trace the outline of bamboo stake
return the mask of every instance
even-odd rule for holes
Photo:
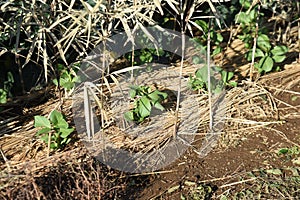
[[[254,63],[256,48],[257,44],[258,30],[258,26],[259,14],[260,10],[260,6],[259,4],[257,14],[256,25],[255,34],[252,51],[252,55],[250,69],[250,81],[254,80],[253,79]]]
[[[184,23],[184,15],[183,6],[183,2],[184,1],[180,0],[180,14],[181,22],[180,20],[181,26],[181,53],[180,70],[178,88],[177,99],[176,103],[175,118],[174,128],[173,135],[173,139],[175,139],[177,138],[178,122],[178,115],[180,102],[181,92],[181,83],[183,67],[184,62],[185,50],[185,28],[183,27]]]
[[[208,35],[207,40],[207,74],[208,88],[208,92],[209,108],[209,128],[211,132],[212,130],[213,124],[212,107],[212,101],[211,96],[212,98],[211,87],[211,78],[210,61],[210,41],[211,43],[210,34],[211,24],[211,20],[209,19]]]

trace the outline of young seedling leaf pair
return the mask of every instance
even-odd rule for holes
[[[81,81],[80,76],[77,76],[76,74],[76,70],[77,72],[76,66],[73,66],[73,68],[69,69],[63,65],[61,64],[58,65],[58,69],[60,72],[60,76],[59,80],[60,82],[60,86],[61,86],[67,91],[68,91],[72,90],[75,86],[76,83],[80,83]],[[53,82],[57,87],[58,85],[58,80],[56,79],[54,79]]]
[[[259,73],[264,73],[272,71],[274,67],[274,63],[280,63],[284,61],[286,57],[285,53],[289,52],[287,47],[282,45],[280,46],[276,46],[273,48],[267,35],[261,34],[258,38],[257,44],[258,48],[255,55],[255,58],[260,58],[259,62],[254,65],[257,69],[258,69]]]
[[[64,118],[64,117],[61,113],[56,110],[53,110],[50,114],[49,119],[43,116],[35,116],[34,119],[34,127],[41,127],[42,129],[38,131],[36,135],[40,137],[40,139],[47,143],[49,142],[49,134],[51,134],[50,141],[50,148],[52,149],[56,149],[61,148],[70,142],[72,140],[69,138],[70,134],[74,131],[74,128],[69,128],[69,125]]]
[[[145,118],[150,116],[151,112],[153,106],[158,109],[162,111],[164,110],[164,108],[161,103],[168,97],[167,93],[162,92],[156,89],[152,89],[148,86],[130,86],[129,94],[130,98],[134,101],[133,104],[134,105],[132,109],[124,114],[125,119],[128,121],[133,121],[140,122],[144,121]]]
[[[211,74],[210,78],[211,84],[211,88],[213,93],[217,94],[221,92],[225,85],[235,87],[237,86],[237,82],[231,80],[234,76],[234,72],[229,72],[218,67],[215,67],[211,69]],[[207,91],[208,86],[207,67],[208,66],[204,66],[196,71],[194,76],[190,76],[188,84],[191,89],[196,90],[202,90]],[[221,80],[218,79],[213,76],[213,73],[219,73],[221,76]]]

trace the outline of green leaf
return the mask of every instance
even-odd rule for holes
[[[60,119],[61,120],[57,122],[57,124],[53,125],[57,128],[68,128],[69,125],[68,124],[64,119]]]
[[[62,82],[61,86],[67,90],[69,91],[70,90],[73,88],[74,88],[75,84],[70,80],[64,80],[66,81]]]
[[[193,56],[192,59],[193,64],[199,64],[203,63],[203,59],[201,57],[197,56]]]
[[[57,149],[58,147],[58,143],[54,141],[54,142],[51,143],[50,146],[51,149]]]
[[[230,81],[228,84],[233,87],[237,87],[237,84],[239,84],[235,81]]]
[[[288,52],[288,48],[286,46],[280,45],[282,46],[275,46],[271,51],[272,55],[281,56],[287,53]]]
[[[208,29],[208,25],[205,21],[201,20],[196,20],[195,23],[199,25],[202,29],[204,33],[207,33]]]
[[[5,90],[1,89],[0,90],[0,104],[3,104],[7,102],[7,92]]]
[[[57,122],[61,122],[59,121],[64,120],[63,116],[59,111],[55,110],[53,110],[50,114],[50,121],[55,125],[59,123]]]
[[[129,88],[133,90],[140,90],[142,88],[140,86],[134,85],[130,85]]]
[[[222,52],[222,50],[221,46],[217,46],[216,49],[215,48],[212,54],[212,56],[214,56]]]
[[[286,57],[285,55],[276,55],[272,56],[273,59],[276,63],[280,63],[284,61]]]
[[[239,13],[241,14],[236,15],[237,21],[237,23],[241,23],[246,24],[250,23],[250,19],[248,15],[244,12]]]
[[[135,120],[133,111],[127,111],[129,112],[125,112],[124,115],[125,119],[128,121],[134,121]]]
[[[198,79],[204,82],[207,82],[207,66],[203,66],[205,67],[202,67],[196,71],[196,74],[195,74]]]
[[[255,58],[264,57],[265,56],[264,52],[260,49],[256,48],[255,54]],[[251,57],[252,55],[252,50],[251,52]]]
[[[234,74],[234,72],[227,72],[226,70],[222,70],[221,73],[221,75],[223,83],[227,83],[229,80],[233,78]]]
[[[255,56],[253,57],[257,58],[264,57],[265,55],[265,54],[261,49],[257,48],[255,50]],[[246,57],[247,61],[251,61],[252,59],[252,51],[253,53],[252,49],[250,50],[245,54],[245,59]]]
[[[291,99],[291,101],[295,101],[300,97],[298,96],[292,96]]]
[[[34,116],[34,127],[44,127],[51,128],[51,126],[50,122],[46,117],[42,116]]]
[[[252,45],[252,43],[245,42],[245,48],[250,49]]]
[[[151,102],[155,103],[161,100],[160,96],[158,94],[159,91],[157,90],[153,92],[148,95],[148,97],[153,101]]]
[[[247,61],[251,61],[252,59],[252,51],[251,50],[245,53],[245,57]]]
[[[223,89],[222,85],[216,85],[216,86],[213,90],[213,94],[218,94],[222,92],[223,90]]]
[[[220,200],[228,200],[228,199],[223,193],[220,198]]]
[[[46,143],[48,143],[49,138],[49,134],[45,134],[41,137],[39,138]]]
[[[167,98],[168,94],[163,92],[158,91],[160,90],[156,90],[154,91],[148,95],[149,99],[150,97],[151,99],[155,104],[157,101],[161,101]]]
[[[143,96],[139,101],[140,102],[139,104],[138,111],[141,117],[143,118],[149,116],[151,111],[151,104],[149,100],[146,96]]]
[[[254,9],[252,9],[249,14],[248,17],[249,17],[249,21],[252,22],[256,19],[256,15],[257,11]]]
[[[69,136],[74,130],[74,128],[62,128],[60,129],[61,133],[60,136],[63,138],[65,138]]]
[[[73,77],[72,82],[75,83],[80,83],[81,82],[81,78],[78,74],[77,76]]]
[[[267,53],[270,51],[271,47],[270,41],[268,36],[264,34],[262,34],[258,36],[257,41],[257,46],[262,50]]]
[[[218,43],[219,41],[219,43],[223,41],[223,36],[219,33],[217,33],[217,39],[216,39]]]
[[[249,0],[240,0],[239,3],[240,1],[240,6],[241,4],[244,8],[245,9],[249,9],[251,6],[251,4]]]
[[[234,72],[229,72],[228,71],[227,82],[233,78],[234,74]]]
[[[154,105],[156,108],[162,111],[166,110],[165,109],[159,102],[156,102]]]
[[[36,135],[38,136],[39,135],[46,134],[44,133],[48,133],[52,130],[50,128],[46,127],[44,127],[44,128],[38,131]]]
[[[158,91],[157,89],[157,94],[163,98],[161,99],[166,99],[168,96],[168,94],[164,92]]]
[[[259,68],[266,72],[270,72],[272,70],[274,63],[272,58],[268,56],[264,56],[266,57],[261,58],[258,65]]]
[[[133,98],[131,99],[135,98],[136,94],[136,90],[132,89],[130,91],[129,89],[129,94],[130,98]]]
[[[58,86],[58,82],[57,79],[53,79],[52,83],[53,82],[56,86]]]

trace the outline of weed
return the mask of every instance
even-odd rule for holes
[[[64,117],[61,113],[56,110],[53,110],[50,114],[50,115],[49,119],[43,116],[35,116],[34,119],[34,127],[42,127],[42,129],[37,132],[36,136],[41,137],[39,138],[45,142],[45,143],[50,144],[49,148],[53,149],[57,149],[62,148],[71,141],[70,135],[74,130],[74,128],[70,128],[69,125],[64,118]]]
[[[300,152],[300,148],[297,146],[293,146],[289,148],[282,148],[278,150],[278,154],[279,156],[284,155],[285,159],[292,162],[293,164],[300,165],[300,155],[299,157]]]
[[[211,186],[207,185],[198,185],[197,183],[189,181],[185,181],[184,184],[187,189],[188,187],[188,194],[186,195],[181,194],[181,199],[184,200],[197,200],[206,199],[210,199],[212,194],[213,194],[213,189]]]

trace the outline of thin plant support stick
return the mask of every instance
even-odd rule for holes
[[[133,81],[133,77],[134,79],[133,74],[134,60],[135,54],[134,49],[134,45],[132,42],[132,49],[131,62],[131,68],[132,66],[131,75],[131,80],[129,81]]]
[[[258,22],[259,18],[260,4],[258,7],[257,15],[256,24],[255,35],[253,43],[254,43],[253,46],[252,51],[252,55],[250,69],[250,81],[254,80],[253,79],[254,63],[256,48],[257,44],[258,30]]]
[[[92,106],[90,100],[89,91],[89,86],[86,84],[84,84],[84,110],[87,133],[88,139],[89,140],[91,139],[91,135],[94,135],[94,125],[92,111]]]
[[[102,75],[102,79],[101,80],[103,85],[103,83],[105,78],[105,74],[104,71],[106,70],[104,70],[106,66],[108,66],[107,69],[107,74],[111,73],[110,72],[109,64],[110,64],[109,62],[111,58],[110,59],[110,55],[106,50],[106,41],[104,38],[103,42],[104,46],[103,44],[103,51],[102,49],[103,53],[102,64],[102,70],[103,68],[102,72],[101,77]],[[100,95],[101,106],[102,104],[103,106],[104,101],[103,99],[103,95]],[[101,126],[104,126],[104,121],[103,117],[101,117]],[[104,116],[103,111],[103,109],[100,109],[101,114],[102,115],[100,116]],[[102,93],[103,91],[103,87],[100,87],[101,91]],[[105,54],[108,53],[108,55]],[[102,130],[103,132],[103,129]]]
[[[103,51],[102,49],[104,56],[103,54],[102,65],[102,84],[105,78],[105,75],[104,70],[107,65],[107,74],[110,74],[110,65],[109,61],[111,60],[111,55],[106,49],[106,41],[104,38],[103,43]],[[101,128],[102,136],[104,135],[104,127],[104,110],[100,108],[101,116]],[[89,120],[93,123],[91,123],[93,135],[94,137],[94,123],[92,113],[92,108],[90,107],[89,109],[91,120]],[[103,95],[102,95],[100,95],[101,101],[101,105],[104,105]],[[102,148],[105,149],[104,137],[102,137],[102,145],[103,144]],[[103,87],[101,87],[101,94],[102,94],[103,90]],[[106,156],[104,156],[104,161],[106,160]],[[108,53],[108,56],[106,56],[106,53]],[[94,145],[94,141],[93,139],[93,143]],[[96,101],[95,97],[94,98]],[[91,87],[90,89],[92,89]],[[88,105],[90,106],[92,105]],[[88,96],[88,93],[87,94]]]
[[[185,54],[185,28],[183,27],[184,25],[184,17],[183,4],[182,0],[180,2],[180,8],[181,26],[181,55],[180,70],[178,88],[176,105],[175,118],[175,119],[173,135],[173,139],[175,139],[177,138],[178,122],[178,116],[180,103],[181,91],[181,82],[183,70],[183,66]]]
[[[211,40],[210,35],[211,24],[211,20],[209,19],[208,35],[207,40],[207,75],[208,87],[208,91],[209,109],[209,120],[210,118],[209,125],[209,130],[212,131],[213,123],[212,105],[212,101],[211,78],[210,60],[210,44]]]

